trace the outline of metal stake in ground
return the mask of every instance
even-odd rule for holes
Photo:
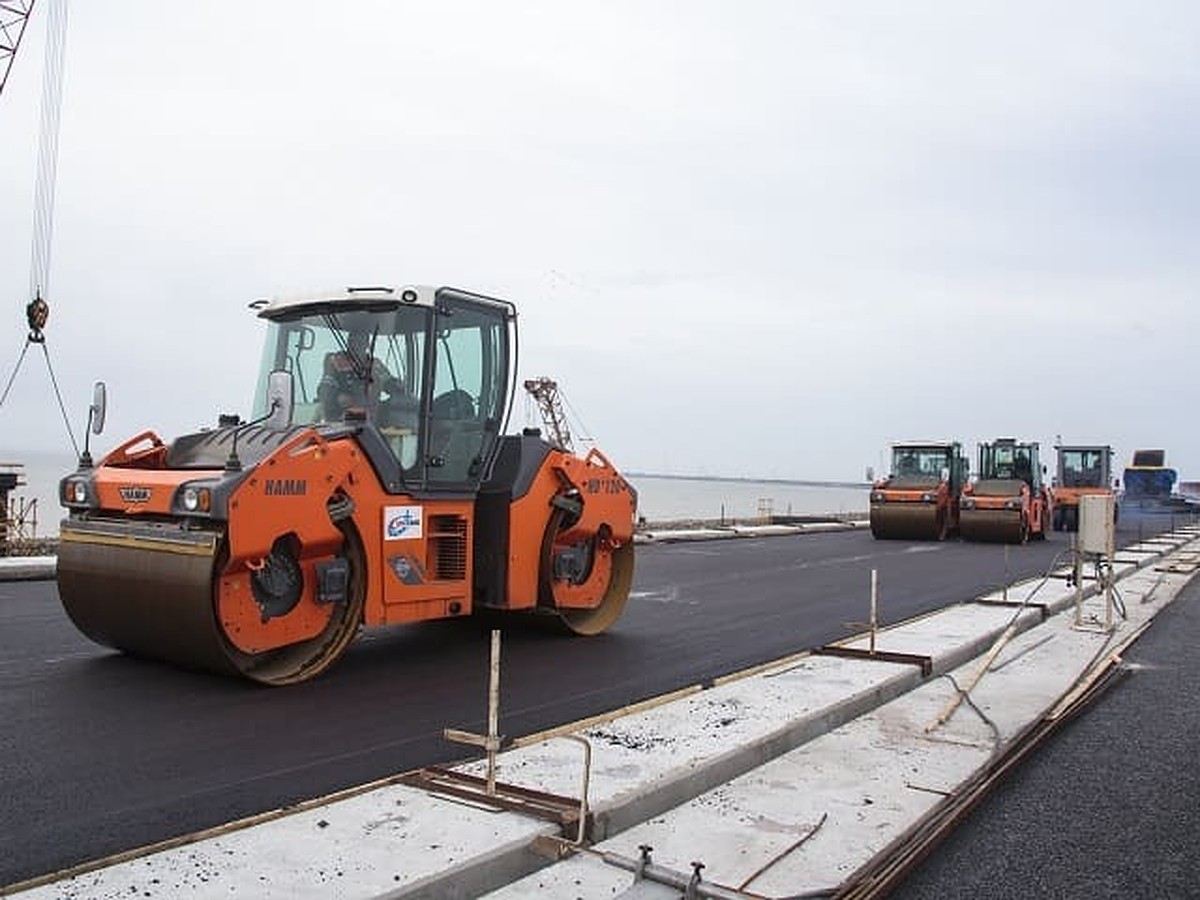
[[[1004,544],[1004,568],[1003,591],[1003,598],[1004,602],[1008,602],[1008,591],[1010,579],[1009,554],[1009,544]]]
[[[876,647],[876,637],[878,622],[877,614],[878,588],[878,582],[877,569],[873,568],[871,572],[870,618],[869,624],[870,630],[870,642],[869,646],[871,655],[875,655]]]
[[[497,629],[492,629],[491,636],[490,669],[488,711],[488,734],[482,735],[456,729],[444,729],[444,738],[451,741],[482,747],[487,753],[487,775],[486,792],[488,796],[496,796],[496,757],[503,738],[498,733],[501,632]]]
[[[872,568],[871,573],[870,602],[869,617],[868,622],[845,622],[846,627],[856,629],[864,627],[868,628],[869,645],[868,654],[871,658],[876,656],[876,640],[878,628],[878,576],[877,569]]]

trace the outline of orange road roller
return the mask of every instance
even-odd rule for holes
[[[1080,497],[1093,494],[1110,495],[1115,493],[1112,480],[1113,448],[1107,445],[1057,445],[1057,473],[1051,488],[1053,506],[1052,523],[1055,531],[1078,531]],[[1114,503],[1114,517],[1117,509]]]
[[[958,529],[960,492],[969,472],[969,462],[963,454],[961,443],[952,442],[909,442],[892,444],[892,474],[875,482],[870,493],[870,525],[873,536],[878,539],[942,540]]]
[[[56,581],[65,611],[80,630],[96,642],[139,656],[280,685],[310,680],[336,662],[361,628],[487,613],[549,619],[571,634],[594,635],[609,629],[623,613],[633,577],[637,492],[601,452],[573,453],[542,438],[537,429],[505,434],[515,388],[516,310],[512,303],[449,287],[371,287],[250,304],[267,327],[252,417],[221,416],[218,426],[166,441],[150,430],[130,438],[94,463],[85,448],[77,470],[60,481],[60,496],[68,514],[61,524]],[[88,431],[100,434],[106,401],[98,384]]]
[[[1044,469],[1039,461],[1038,444],[1034,442],[1020,442],[1008,438],[980,444],[977,480],[965,487],[960,500],[960,533],[964,540],[1023,544],[1031,538],[1044,539],[1051,524],[1052,501],[1049,490],[1043,479]]]

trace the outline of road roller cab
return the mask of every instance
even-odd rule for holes
[[[1044,540],[1051,521],[1052,502],[1049,489],[1043,479],[1044,469],[1039,460],[1039,445],[1035,442],[1019,442],[1013,439],[998,439],[992,442],[980,444],[977,480],[964,487],[960,505],[960,533],[965,540],[1024,543],[1031,537]]]
[[[284,685],[313,677],[339,658],[360,627],[464,616],[484,610],[552,619],[569,632],[592,635],[608,628],[621,614],[632,579],[636,493],[598,449],[579,457],[532,434],[503,434],[513,395],[516,309],[512,304],[453,288],[351,289],[327,295],[252,303],[268,327],[252,417],[221,416],[218,426],[166,442],[150,430],[125,441],[93,465],[86,454],[60,487],[68,517],[61,524],[58,587],[66,612],[95,641],[136,654]]]
[[[1107,445],[1071,446],[1057,445],[1056,449],[1057,457],[1056,475],[1051,488],[1053,508],[1052,519],[1053,529],[1057,531],[1078,531],[1080,497],[1087,495],[1110,495],[1114,493],[1112,474],[1113,448]]]
[[[969,465],[959,442],[905,442],[892,445],[891,475],[874,482],[870,496],[870,525],[873,536],[878,539],[904,539],[941,540],[958,528],[958,501],[960,492],[969,474]]]

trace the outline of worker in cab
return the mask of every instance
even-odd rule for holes
[[[363,332],[354,332],[349,335],[344,350],[326,354],[323,375],[317,391],[326,421],[342,421],[349,410],[360,410],[370,417],[378,409],[382,392],[394,397],[404,394],[403,385],[371,351],[371,334]]]

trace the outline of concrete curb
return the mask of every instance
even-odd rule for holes
[[[0,558],[0,581],[45,580],[54,579],[56,570],[57,556],[31,556],[29,557],[6,557]]]
[[[745,774],[817,737],[845,724],[885,703],[910,691],[923,682],[920,672],[910,665],[884,663],[898,669],[894,675],[882,682],[830,706],[816,710],[810,715],[795,719],[773,733],[723,754],[675,779],[667,780],[624,801],[597,805],[593,810],[592,840],[598,842],[661,814],[710,790]]]

